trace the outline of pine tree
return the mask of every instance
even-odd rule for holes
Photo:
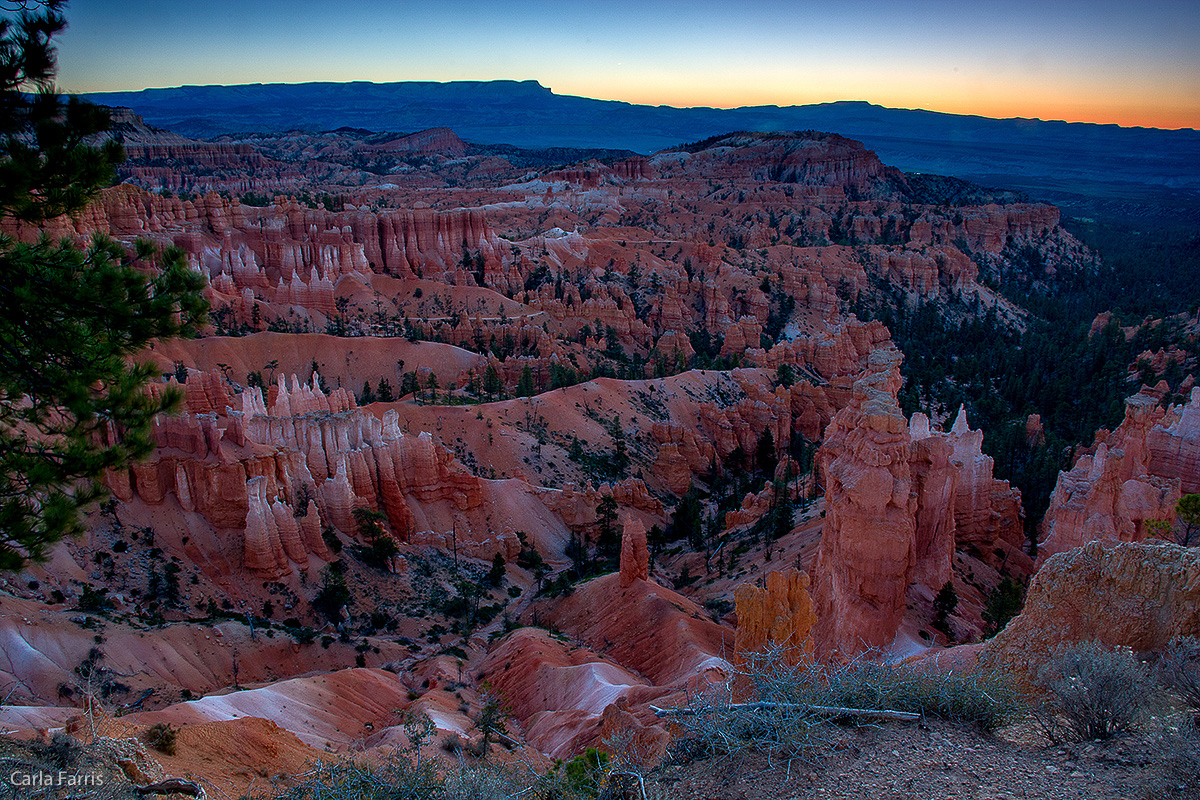
[[[525,366],[522,371],[518,384],[517,397],[532,397],[536,393],[534,383],[532,371],[529,366]]]
[[[364,381],[363,388],[358,401],[360,405],[366,405],[375,402],[377,398],[368,381]]]
[[[617,531],[616,524],[618,516],[618,505],[610,493],[602,498],[597,509],[598,530],[597,545],[597,551],[598,555],[609,558],[615,558],[620,552],[620,538]]]
[[[203,278],[188,269],[183,252],[171,247],[162,252],[142,241],[131,252],[110,240],[97,236],[86,250],[44,237],[33,243],[20,243],[5,235],[0,238],[0,569],[17,569],[27,560],[44,558],[48,547],[65,536],[82,532],[80,510],[106,493],[100,479],[106,469],[122,467],[154,449],[149,430],[154,415],[175,408],[183,397],[176,388],[151,397],[144,388],[158,370],[129,359],[154,339],[194,333],[204,318]],[[107,110],[73,98],[64,99],[54,91],[55,55],[49,40],[65,28],[61,0],[48,0],[36,14],[24,10],[14,19],[0,19],[0,222],[33,224],[80,209],[111,179],[123,152],[117,143],[89,144],[110,125]]]

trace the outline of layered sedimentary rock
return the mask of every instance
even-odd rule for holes
[[[1191,390],[1189,401],[1186,405],[1176,406],[1150,431],[1147,444],[1149,455],[1148,469],[1151,474],[1167,477],[1178,477],[1181,482],[1181,491],[1186,494],[1200,492],[1200,386]]]
[[[1154,473],[1150,441],[1156,441],[1162,453],[1183,453],[1192,435],[1187,426],[1180,427],[1179,422],[1185,417],[1192,418],[1186,407],[1173,414],[1176,434],[1171,435],[1163,425],[1166,414],[1155,397],[1143,393],[1127,398],[1125,419],[1113,433],[1099,432],[1093,454],[1081,456],[1070,471],[1061,472],[1042,525],[1039,564],[1053,555],[1095,540],[1106,542],[1134,542],[1146,540],[1146,522],[1153,520],[1173,521],[1181,490],[1182,475]],[[1154,466],[1165,471],[1183,466],[1187,462],[1165,457]]]
[[[159,447],[152,461],[133,465],[129,473],[110,473],[109,484],[118,496],[159,506],[172,493],[184,511],[195,511],[215,527],[243,540],[240,563],[253,572],[277,577],[297,565],[307,569],[309,554],[326,561],[331,557],[320,533],[326,523],[349,535],[356,535],[355,508],[370,508],[384,512],[393,535],[404,542],[416,531],[412,504],[448,504],[462,513],[479,508],[483,502],[480,479],[468,472],[426,432],[414,436],[401,433],[394,409],[377,418],[354,407],[353,397],[340,388],[327,395],[316,384],[301,384],[293,375],[290,386],[281,375],[266,404],[257,389],[247,389],[238,398],[239,412],[226,407],[227,417],[206,414],[158,419],[153,432]],[[206,408],[214,404],[211,381],[188,378]],[[621,497],[632,502],[634,491],[624,491]]]
[[[848,656],[865,649],[884,648],[893,641],[906,607],[906,589],[916,583],[935,592],[951,579],[956,549],[962,549],[1002,570],[1023,575],[1033,570],[1031,561],[1023,552],[1020,494],[1006,482],[992,479],[992,459],[981,454],[982,432],[970,430],[961,411],[950,433],[933,430],[926,415],[918,413],[907,423],[897,405],[900,355],[883,349],[872,356],[870,369],[854,383],[851,403],[833,417],[817,457],[825,482],[827,510],[824,530],[812,572],[818,620],[814,633],[818,653]]]
[[[771,653],[787,664],[795,664],[813,652],[812,630],[816,619],[813,602],[808,590],[811,581],[806,573],[791,568],[769,572],[766,576],[764,588],[743,582],[735,591],[737,622],[734,650],[734,664],[744,666],[753,654]]]
[[[910,464],[914,490],[918,498],[914,535],[915,561],[912,581],[934,588],[939,588],[950,579],[956,540],[956,499],[958,495],[960,471],[952,459],[953,447],[944,435],[931,434],[928,420],[923,414],[915,414],[910,424],[911,448]]]
[[[1031,677],[1060,644],[1095,641],[1111,646],[1126,646],[1138,651],[1159,651],[1175,636],[1200,634],[1200,550],[1162,542],[1138,544],[1092,541],[1077,549],[1055,555],[1046,560],[1030,584],[1022,612],[988,643],[982,657],[999,667]]]
[[[623,589],[636,581],[648,579],[649,561],[646,532],[644,525],[636,520],[625,519],[621,537],[620,566],[620,583]]]
[[[162,373],[186,371],[187,415],[156,422],[154,458],[109,477],[121,516],[100,514],[87,552],[62,547],[77,563],[57,583],[73,601],[83,580],[104,582],[121,611],[151,602],[134,558],[150,547],[145,537],[114,547],[121,526],[157,525],[153,544],[179,560],[181,605],[229,598],[240,612],[270,607],[315,627],[323,622],[309,607],[332,547],[357,536],[355,510],[380,510],[412,567],[403,579],[353,564],[356,547],[344,549],[356,624],[396,615],[397,635],[368,640],[362,658],[407,664],[392,638],[410,637],[418,667],[391,680],[396,690],[486,679],[506,694],[529,742],[562,758],[615,734],[649,749],[664,737],[646,703],[673,704],[684,689],[701,690],[733,674],[725,659],[780,645],[790,660],[817,649],[844,654],[892,642],[907,599],[916,614],[948,577],[955,545],[1010,570],[1020,545],[1016,494],[997,481],[965,421],[948,434],[899,416],[894,365],[886,326],[853,316],[858,299],[892,286],[914,300],[995,303],[976,263],[1015,268],[1010,253],[1037,250],[1050,269],[1070,267],[1072,239],[1056,228],[1057,211],[1033,204],[958,206],[927,203],[860,144],[824,134],[738,135],[609,167],[592,162],[538,175],[476,152],[447,131],[365,136],[344,131],[207,143],[139,139],[128,175],[176,194],[113,186],[77,219],[52,221],[49,232],[85,239],[92,231],[182,247],[192,268],[208,277],[213,326],[198,341],[157,343],[151,356]],[[771,573],[762,587],[737,590],[739,631],[714,620],[700,599],[719,598],[721,579],[675,592],[651,581],[643,527],[666,522],[663,501],[732,468],[770,432],[784,477],[789,444],[820,441],[830,431],[817,476],[829,486],[828,515],[810,599],[803,572]],[[557,626],[585,648],[524,628],[483,656],[478,637],[466,637],[458,665],[421,611],[450,626],[425,589],[451,581],[432,548],[453,549],[455,561],[504,555],[508,588],[530,589],[526,547],[538,549],[554,581],[568,541],[597,531],[597,506],[609,494],[624,508],[620,572],[577,586],[569,596],[508,607]],[[264,659],[230,623],[224,633],[197,629],[158,669],[183,675],[193,652],[217,677],[185,685],[203,692],[242,679],[339,668],[355,655],[262,636]],[[72,649],[32,643],[24,610],[13,618],[12,660],[51,697],[95,644],[72,623]],[[476,698],[467,684],[459,697],[438,689],[413,702],[446,730],[468,735]],[[1148,445],[1151,458],[1191,469],[1190,421]],[[726,517],[735,526],[758,521],[777,499],[769,483]],[[620,429],[630,461],[615,484],[602,459]],[[381,377],[406,397],[357,405],[352,394],[369,381],[379,398]],[[806,558],[817,517],[780,546]],[[337,715],[355,740],[379,720]],[[119,580],[88,557],[110,547]],[[144,678],[126,658],[112,659],[139,691]],[[49,673],[35,653],[69,654]],[[814,477],[789,484],[802,492],[822,488]],[[187,624],[164,627],[162,636],[179,638]],[[502,587],[484,602],[505,602]]]
[[[489,655],[479,669],[485,680],[502,696],[511,712],[526,727],[526,738],[541,751],[556,757],[565,757],[601,742],[605,735],[623,729],[648,742],[662,743],[666,734],[660,726],[645,724],[629,713],[630,702],[641,705],[644,718],[653,719],[644,709],[646,704],[670,694],[670,690],[651,686],[642,678],[609,659],[585,648],[572,647],[537,629],[527,628],[512,633]]]
[[[958,479],[953,506],[956,545],[999,569],[1026,574],[1032,571],[1032,562],[1023,550],[1025,539],[1020,491],[1007,482],[993,478],[994,459],[982,453],[983,431],[969,429],[965,410],[960,409],[947,438],[953,449],[951,458],[958,470]]]
[[[251,205],[211,192],[195,198],[148,193],[127,185],[112,188],[75,220],[54,220],[52,233],[85,236],[96,230],[127,240],[143,235],[184,248],[195,268],[210,278],[208,294],[221,325],[232,330],[348,330],[360,334],[405,332],[485,351],[492,337],[519,345],[521,360],[502,358],[497,370],[513,381],[529,365],[541,389],[571,355],[583,370],[594,367],[611,331],[624,349],[635,348],[646,367],[687,364],[695,352],[688,334],[701,326],[720,344],[719,353],[748,365],[801,367],[825,379],[859,372],[868,353],[888,339],[884,325],[848,318],[843,305],[880,279],[927,298],[984,295],[973,260],[959,246],[1002,262],[1015,244],[1036,247],[1053,263],[1084,257],[1077,243],[1057,228],[1057,211],[1049,206],[1010,203],[945,209],[913,202],[905,177],[857,143],[832,134],[806,133],[727,135],[688,152],[669,152],[608,167],[590,164],[525,183],[481,188],[476,207],[433,210],[429,197],[401,193],[397,174],[378,174],[389,182],[361,187],[363,202],[325,202],[342,210],[311,207],[279,194],[266,205]],[[352,152],[367,159],[411,150],[459,157],[462,145],[450,131],[434,129],[405,137],[360,140],[345,132],[316,135],[310,145],[330,156]],[[431,307],[394,294],[384,275],[456,287]],[[491,309],[481,314],[477,299],[500,292],[528,314],[522,320]],[[712,179],[731,180],[739,198],[736,216],[704,186]],[[676,489],[682,482],[679,460],[668,451],[662,467]],[[781,297],[793,298],[797,312],[778,329]],[[297,141],[286,161],[305,162],[304,135],[287,136]],[[761,263],[748,268],[730,253],[754,248]],[[278,149],[285,145],[250,139],[232,147]],[[180,147],[158,134],[137,146]],[[805,419],[804,435],[818,439],[823,425]],[[611,218],[618,206],[636,225]]]
[[[812,572],[817,621],[814,634],[818,655],[852,655],[864,649],[889,646],[903,614],[905,593],[916,565],[916,532],[917,500],[911,468],[911,437],[895,398],[901,383],[898,352],[881,351],[871,357],[871,370],[855,383],[852,403],[833,418],[817,457],[826,485],[826,523]]]

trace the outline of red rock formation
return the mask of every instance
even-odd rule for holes
[[[870,370],[855,383],[852,404],[838,413],[831,422],[817,458],[826,483],[827,520],[812,571],[817,620],[814,635],[817,654],[851,656],[867,648],[883,648],[890,644],[904,612],[905,595],[916,560],[915,544],[917,501],[911,470],[911,441],[906,423],[895,401],[901,383],[898,354],[895,350],[873,353]]]
[[[684,495],[692,484],[693,469],[688,460],[681,451],[679,445],[672,443],[665,443],[660,445],[653,469],[655,475],[669,491],[678,496]]]
[[[930,433],[928,419],[922,414],[915,414],[910,425],[910,433],[912,442],[911,463],[912,480],[918,497],[915,530],[915,561],[912,580],[932,588],[939,588],[950,580],[956,537],[956,500],[959,490],[959,471],[952,462],[953,448],[944,436]]]
[[[231,397],[222,375],[217,371],[189,373],[185,386],[185,397],[187,410],[192,414],[224,414],[226,408],[232,405]]]
[[[466,152],[466,146],[454,131],[445,127],[435,127],[398,137],[363,148],[367,150],[375,150],[387,152],[413,152],[436,153],[459,156]]]
[[[958,470],[958,483],[954,502],[955,538],[959,548],[967,549],[992,566],[1019,573],[1031,573],[1033,565],[1023,549],[1025,536],[1020,492],[1007,482],[993,479],[994,459],[982,453],[983,432],[970,430],[964,410],[960,410],[948,438],[953,448],[952,459]]]
[[[1095,641],[1111,646],[1127,646],[1139,652],[1160,651],[1175,636],[1200,634],[1200,551],[1165,543],[1141,544],[1092,541],[1077,549],[1055,555],[1046,560],[1030,584],[1022,612],[987,644],[980,660],[1026,677],[1032,677],[1059,644]]]
[[[620,565],[620,583],[622,588],[626,588],[636,581],[644,581],[648,579],[649,561],[645,525],[627,517],[624,522],[621,538]]]
[[[733,641],[729,631],[710,620],[699,605],[674,591],[649,581],[638,581],[622,589],[619,574],[610,574],[592,580],[580,586],[556,606],[554,614],[562,631],[658,686],[670,686],[704,678],[711,673],[714,679],[726,678],[728,666],[722,655],[732,651]]]
[[[771,572],[766,575],[765,589],[743,582],[735,592],[737,627],[734,649],[734,664],[744,667],[752,655],[770,652],[788,664],[795,664],[813,652],[813,641],[810,635],[816,620],[813,602],[808,591],[810,577],[805,573],[790,568]]]
[[[817,455],[826,484],[827,519],[812,572],[819,625],[813,630],[819,654],[850,656],[864,649],[890,646],[906,607],[905,594],[910,584],[920,584],[935,592],[952,578],[954,550],[960,546],[985,561],[1010,572],[1029,573],[1033,565],[1024,553],[1019,492],[992,477],[992,459],[981,454],[982,433],[970,430],[962,413],[949,435],[931,430],[928,418],[918,413],[907,426],[896,403],[899,357],[894,351],[881,351],[872,357],[871,369],[855,382],[851,403],[833,417]]]
[[[768,180],[807,186],[824,186],[864,193],[874,192],[884,180],[900,176],[897,172],[881,164],[873,152],[865,149],[861,143],[832,134],[809,132],[760,134],[730,134],[713,140],[705,149],[695,153],[666,153],[650,160],[661,177],[700,174],[716,178],[737,178],[761,181]]]
[[[572,647],[537,629],[525,628],[512,633],[485,659],[479,670],[485,679],[505,700],[514,715],[526,728],[526,739],[541,751],[555,757],[569,757],[586,746],[598,744],[604,735],[618,727],[627,729],[640,740],[661,742],[664,732],[644,706],[671,693],[669,689],[655,688],[631,671],[586,648]],[[629,713],[630,701],[639,705],[646,724]]]
[[[1148,469],[1151,474],[1168,478],[1180,478],[1181,490],[1184,494],[1200,492],[1200,388],[1192,388],[1188,404],[1173,407],[1160,423],[1151,430],[1148,441],[1149,457]]]
[[[1127,398],[1125,419],[1115,432],[1105,435],[1098,434],[1095,452],[1081,457],[1070,471],[1061,472],[1042,526],[1039,565],[1051,556],[1094,540],[1136,542],[1146,540],[1146,520],[1174,520],[1176,504],[1180,496],[1181,477],[1152,474],[1150,441],[1153,430],[1161,428],[1165,414],[1153,396],[1140,394]],[[1172,439],[1164,432],[1155,438],[1161,444]]]

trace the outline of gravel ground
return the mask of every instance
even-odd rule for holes
[[[990,736],[968,726],[934,720],[923,723],[841,728],[817,759],[805,761],[770,758],[761,753],[707,759],[662,767],[648,782],[648,796],[686,800],[791,800],[795,798],[851,798],[857,800],[911,800],[919,798],[968,798],[972,800],[1075,800],[1079,798],[1134,800],[1200,798],[1200,734],[1186,720],[1183,733],[1169,733],[1159,724],[1152,733],[1131,734],[1111,741],[1052,745],[1031,725],[1013,726]]]

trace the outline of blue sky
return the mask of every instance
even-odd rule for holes
[[[952,112],[1200,128],[1200,2],[1173,0],[1137,3],[1017,0],[985,7],[945,0],[738,3],[604,0],[579,4],[538,0],[409,2],[221,0],[185,4],[144,0],[72,0],[66,11],[70,29],[59,39],[61,87],[71,91],[99,91],[182,85],[268,82],[535,79],[559,93],[654,104],[730,106],[855,100]]]

